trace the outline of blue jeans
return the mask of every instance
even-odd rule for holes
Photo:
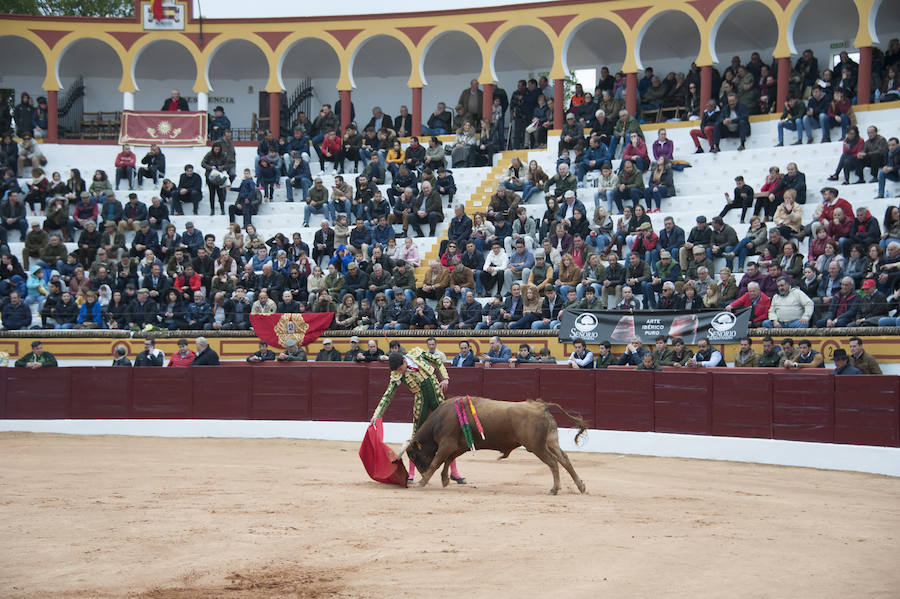
[[[577,298],[582,299],[585,289],[585,283],[579,283],[576,287]],[[602,289],[601,285],[597,283],[588,283],[595,291],[596,297],[600,297]]]
[[[455,301],[465,298],[466,294],[473,289],[467,288],[462,288],[459,294],[452,288],[448,287],[445,291],[444,297],[449,297]]]
[[[668,197],[668,188],[664,185],[657,185],[645,188],[644,195],[648,209],[652,208],[651,199],[655,201],[657,209],[661,209],[661,202],[664,197]]]
[[[641,157],[634,157],[630,159],[633,163],[636,169],[640,171],[646,171],[649,167],[649,161]],[[623,172],[625,159],[623,159],[617,172],[619,173]]]
[[[754,246],[752,250],[746,246],[751,242],[751,238],[747,237],[740,240],[735,250],[738,261],[739,268],[743,268],[747,258],[750,253],[757,254],[758,252],[758,248]],[[728,267],[733,268],[733,261],[728,261],[732,263]]]
[[[640,282],[640,291],[643,296],[643,302],[645,306],[655,309],[657,306],[656,297],[652,283],[646,281]]]
[[[900,326],[900,317],[882,317],[878,322],[878,326],[883,327],[896,326]]]
[[[888,173],[883,172],[885,171],[879,171],[877,176],[878,180],[878,195],[884,196],[885,192],[886,182],[889,179],[896,182],[900,180],[900,174],[896,171]]]
[[[305,201],[308,196],[308,192],[313,182],[309,178],[301,177],[299,182],[302,193],[301,200]],[[288,180],[286,186],[287,202],[294,202],[294,190],[295,188],[292,180]]]
[[[404,294],[407,300],[411,302],[415,299],[415,294],[413,290],[408,289],[404,289]],[[386,289],[384,292],[389,301],[393,301],[394,293],[393,289]]]
[[[777,129],[778,129],[778,144],[784,144],[783,136],[784,138],[783,130],[786,129],[797,132],[798,142],[802,142],[803,133],[804,129],[802,116],[795,119],[784,122],[779,121]]]
[[[822,141],[826,142],[830,141],[830,117],[825,113],[820,113],[817,118],[807,115],[803,117],[803,121],[804,129],[806,133],[808,142],[812,140],[812,131],[816,128],[823,128]]]
[[[880,242],[880,246],[886,251],[887,247],[890,243],[895,242],[900,243],[900,239],[896,238],[886,238]]]
[[[527,182],[523,183],[522,198],[522,203],[526,203],[531,196],[535,193],[541,190],[541,188],[537,186],[534,186]]]
[[[509,324],[509,329],[522,329],[529,330],[534,322],[540,319],[539,315],[532,313],[524,315],[521,319]]]
[[[307,204],[304,208],[304,226],[308,226],[310,215],[314,213],[322,213],[326,218],[330,218],[331,223],[335,223],[335,209],[333,200],[328,200],[327,204],[323,204],[320,208],[316,208],[311,204]]]
[[[798,319],[788,323],[781,322],[783,328],[797,329],[798,328],[808,328],[810,324],[802,324],[799,319]],[[771,320],[765,319],[761,325],[765,328],[775,328]]]
[[[424,136],[438,136],[447,135],[448,131],[442,128],[430,128],[423,124],[421,130],[421,134]]]
[[[615,199],[616,189],[608,189],[610,190],[602,191],[599,190],[594,193],[594,208],[595,210],[600,206],[601,196],[605,197],[608,205],[607,207],[608,213],[613,213],[613,206]]]
[[[590,234],[587,239],[588,244],[600,250],[605,249],[611,242],[611,238],[603,234],[598,234],[595,236]]]
[[[640,188],[635,188],[627,189],[625,191],[615,190],[614,201],[618,209],[619,213],[623,212],[623,201],[630,198],[634,207],[640,204],[640,200],[644,197],[644,190]]]
[[[735,250],[734,246],[726,246],[722,250],[720,245],[720,252],[715,255],[710,247],[706,248],[706,254],[708,258],[712,261],[716,258],[721,257],[725,258],[728,263],[732,262],[724,255],[731,252]],[[731,268],[731,266],[728,267]]]
[[[578,181],[582,181],[586,173],[590,171],[600,170],[600,166],[599,163],[596,167],[592,168],[583,162],[578,162],[575,167],[576,176]]]

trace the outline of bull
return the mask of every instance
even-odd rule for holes
[[[475,449],[497,450],[502,454],[497,460],[507,458],[512,451],[521,446],[535,455],[549,467],[553,476],[553,485],[548,494],[557,494],[560,488],[559,463],[568,471],[581,494],[585,492],[585,486],[573,467],[567,455],[559,446],[557,423],[549,409],[557,408],[579,429],[574,439],[577,444],[588,425],[581,417],[569,413],[557,404],[535,400],[520,402],[506,402],[477,397],[471,398],[484,431],[484,439],[473,429]],[[449,464],[469,449],[453,403],[455,397],[444,402],[431,413],[412,439],[401,449],[400,454],[405,452],[423,476],[417,486],[424,486],[442,465],[441,478],[444,488],[449,484]],[[472,414],[464,400],[469,421],[473,422]]]

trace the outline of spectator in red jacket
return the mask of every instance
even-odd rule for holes
[[[177,341],[178,351],[172,355],[167,366],[170,367],[187,367],[191,365],[195,358],[195,354],[189,348],[187,339],[182,338]]]
[[[334,130],[329,130],[321,144],[321,152],[319,156],[320,160],[320,170],[324,171],[324,161],[333,162],[335,170],[339,173],[343,173],[343,156],[341,150],[341,139],[336,134]]]
[[[122,151],[116,157],[114,165],[116,170],[115,181],[115,189],[118,190],[121,179],[127,179],[129,184],[129,190],[133,190],[136,162],[136,156],[131,150],[128,144],[122,146]]]
[[[161,109],[163,111],[188,111],[189,108],[187,100],[181,97],[179,90],[173,88],[170,98],[165,100]]]
[[[828,181],[837,181],[842,170],[844,171],[843,182],[844,185],[849,184],[850,171],[858,171],[858,165],[859,161],[857,157],[864,149],[864,141],[861,139],[858,128],[856,125],[850,127],[843,141],[842,152],[834,174],[828,177]],[[864,183],[864,181],[859,177],[855,184]]]
[[[196,273],[192,264],[185,264],[182,272],[175,280],[175,287],[181,295],[184,302],[192,302],[194,292],[201,290],[202,280],[201,275]]]
[[[726,311],[732,311],[737,308],[746,307],[752,307],[751,324],[761,327],[761,323],[768,318],[768,313],[770,308],[771,300],[768,296],[762,293],[758,283],[752,282],[748,284],[746,293],[725,307]]]

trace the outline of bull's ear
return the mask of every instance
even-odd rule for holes
[[[421,450],[422,448],[422,446],[420,442],[416,441],[415,444],[417,448],[417,449]]]

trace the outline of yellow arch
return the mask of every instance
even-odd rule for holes
[[[46,91],[57,91],[61,88],[59,82],[54,72],[50,67],[50,61],[51,51],[45,42],[38,36],[29,30],[25,29],[11,30],[0,34],[0,37],[15,37],[27,40],[33,44],[40,54],[45,64],[45,78],[42,84],[42,88]]]
[[[128,92],[134,92],[138,90],[134,76],[134,70],[141,53],[150,45],[164,40],[171,41],[185,48],[194,60],[195,73],[199,75],[200,71],[199,64],[200,52],[196,45],[192,43],[180,32],[155,32],[151,35],[147,35],[139,39],[130,49],[122,63],[129,65],[129,69],[123,69],[123,83],[119,91]],[[208,86],[198,84],[195,78],[195,86],[201,89],[194,89],[199,93],[209,91]]]
[[[428,32],[419,42],[416,48],[417,56],[414,62],[413,74],[418,76],[418,80],[413,82],[413,77],[410,78],[409,87],[418,87],[427,84],[424,69],[424,61],[433,44],[441,37],[449,33],[461,33],[472,39],[482,56],[482,66],[478,78],[481,83],[493,83],[493,80],[483,81],[481,77],[484,72],[484,53],[483,44],[479,41],[480,36],[474,28],[467,24],[448,25],[438,26]]]
[[[278,78],[273,76],[273,69],[272,65],[274,54],[267,43],[255,33],[221,33],[212,40],[196,58],[198,67],[202,64],[202,68],[198,68],[194,87],[194,91],[199,93],[212,91],[208,70],[212,60],[217,52],[226,44],[233,41],[246,41],[259,49],[262,53],[268,69],[266,92],[278,92],[282,90]]]
[[[625,46],[625,57],[624,61],[627,65],[629,58],[628,41],[631,30],[623,19],[618,15],[612,12],[603,12],[597,7],[590,12],[582,13],[579,19],[574,19],[561,30],[559,37],[563,42],[560,60],[561,78],[565,77],[569,71],[567,56],[570,45],[578,31],[584,26],[593,21],[604,20],[613,24],[623,36],[623,42]],[[558,78],[551,73],[551,78]]]
[[[57,83],[57,89],[61,88],[61,81],[59,81],[59,67],[66,52],[75,44],[83,40],[97,40],[106,44],[113,52],[119,61],[120,68],[122,72],[122,77],[120,82],[119,91],[129,91],[122,89],[125,83],[126,71],[124,57],[126,53],[120,42],[110,35],[100,31],[87,34],[77,31],[62,37],[48,57],[48,60],[52,60],[53,68],[52,76]]]
[[[368,29],[363,31],[356,35],[348,45],[344,53],[346,57],[346,73],[345,74],[350,87],[346,89],[351,89],[356,87],[353,78],[353,68],[358,51],[370,40],[380,36],[386,36],[396,40],[401,43],[407,52],[411,63],[409,80],[411,84],[418,81],[420,87],[421,84],[420,78],[414,75],[416,69],[413,59],[416,54],[416,48],[412,43],[407,36],[395,28],[389,28],[382,31]],[[339,82],[339,90],[345,89],[341,87]]]
[[[317,31],[310,32],[304,31],[292,33],[279,43],[274,52],[274,58],[277,64],[275,73],[278,85],[283,89],[285,89],[281,73],[283,69],[284,60],[294,45],[306,39],[313,39],[324,42],[334,53],[339,63],[338,80],[343,76],[344,68],[344,63],[342,59],[342,49],[339,43],[330,35],[325,35]]]
[[[773,0],[729,0],[714,8],[707,21],[709,29],[708,44],[708,49],[711,59],[711,64],[719,62],[715,48],[716,40],[719,28],[729,13],[738,6],[753,1],[766,7],[775,19],[778,29],[777,42],[773,53],[776,58],[790,55],[790,49],[786,35],[788,23],[788,17],[779,4]],[[698,66],[708,66],[702,64]]]
[[[553,56],[550,65],[550,78],[555,79],[560,78],[554,68],[560,65],[560,48],[559,37],[547,23],[541,19],[534,19],[526,22],[520,20],[508,21],[496,29],[486,43],[482,45],[483,59],[482,74],[479,79],[488,78],[492,81],[497,78],[494,63],[496,53],[503,41],[512,30],[522,27],[532,27],[541,31],[545,36],[553,51]]]
[[[671,5],[657,5],[652,7],[639,18],[632,29],[633,37],[631,45],[634,56],[635,72],[643,68],[640,58],[640,45],[649,26],[661,15],[668,12],[679,12],[689,17],[697,27],[700,39],[700,49],[696,61],[698,65],[705,64],[711,64],[711,58],[709,54],[709,25],[696,8],[686,3],[679,3]],[[627,70],[624,72],[633,72]]]

